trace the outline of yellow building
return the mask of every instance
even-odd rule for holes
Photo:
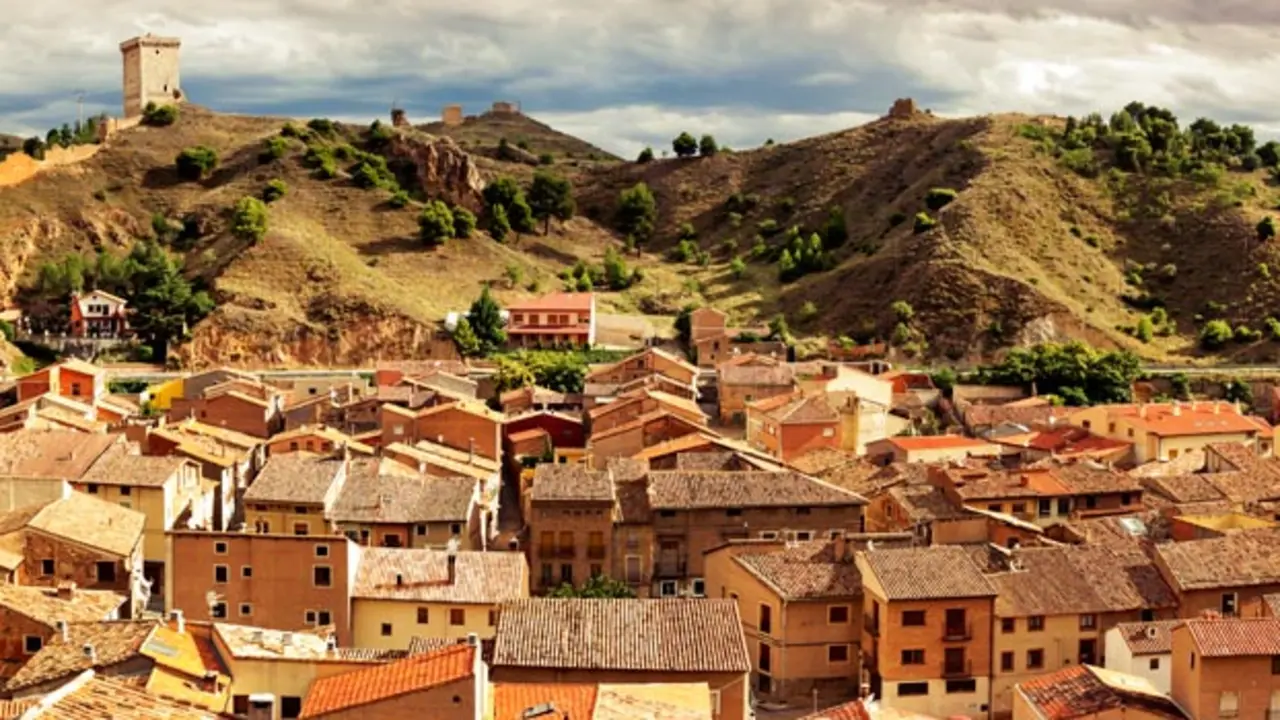
[[[170,411],[174,398],[184,398],[184,378],[180,377],[150,387],[143,394],[143,400],[150,403],[155,410],[165,412]]]
[[[1110,549],[1095,546],[1029,547],[992,558],[999,571],[989,576],[998,589],[993,633],[994,657],[992,688],[992,711],[998,715],[1013,711],[1017,685],[1072,664],[1102,664],[1103,634],[1120,622],[1148,621],[1172,614],[1177,604],[1174,595],[1144,555],[1127,560]],[[1134,568],[1145,565],[1145,572]]]
[[[1176,401],[1166,404],[1140,404],[1100,405],[1080,410],[1069,417],[1070,423],[1102,436],[1134,443],[1134,459],[1139,464],[1155,461],[1168,461],[1215,443],[1232,443],[1246,445],[1260,455],[1269,456],[1273,453],[1274,430],[1263,418],[1244,415],[1238,405],[1218,401],[1182,403]]]
[[[329,534],[325,514],[337,500],[347,476],[349,460],[305,453],[288,453],[269,458],[262,471],[244,495],[245,525],[255,532],[306,535]]]
[[[352,623],[354,644],[359,647],[407,650],[414,638],[461,639],[473,633],[482,638],[494,637],[499,606],[506,602],[529,597],[528,571],[524,556],[518,552],[443,551],[426,549],[370,548],[363,552],[352,593]]]

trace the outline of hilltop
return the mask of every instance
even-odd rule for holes
[[[1075,338],[1160,359],[1198,357],[1197,334],[1213,318],[1243,329],[1239,341],[1216,350],[1246,359],[1269,357],[1275,348],[1261,334],[1280,299],[1274,242],[1260,242],[1260,223],[1276,205],[1270,172],[1232,155],[1169,176],[1120,171],[1102,139],[1083,166],[1065,119],[1011,115],[950,119],[915,113],[801,141],[699,157],[633,163],[521,115],[487,113],[458,125],[429,124],[393,131],[375,147],[368,127],[347,126],[285,138],[281,157],[260,159],[266,141],[281,137],[284,119],[228,116],[184,105],[176,124],[124,130],[90,158],[0,190],[0,303],[22,295],[42,263],[73,253],[125,252],[135,239],[156,236],[155,219],[184,230],[163,240],[186,260],[184,274],[218,303],[179,354],[187,362],[353,363],[423,351],[436,320],[465,306],[489,283],[504,302],[561,287],[558,275],[579,261],[598,266],[607,249],[623,247],[615,221],[619,193],[642,182],[651,188],[659,209],[650,238],[627,261],[645,274],[636,286],[600,295],[605,311],[648,314],[660,328],[689,302],[720,306],[740,322],[761,322],[783,312],[798,336],[844,337],[847,343],[890,338],[905,354],[957,360],[989,355],[1008,345]],[[423,199],[441,198],[484,215],[483,185],[505,175],[527,184],[539,168],[562,174],[574,185],[578,216],[498,244],[483,231],[431,248],[417,238]],[[340,160],[335,178],[320,178],[313,158],[316,149],[378,153],[414,201],[397,208],[390,190],[361,188],[351,177],[359,158]],[[259,196],[271,180],[284,181],[288,193],[269,205],[267,234],[255,243],[231,233],[231,208],[244,196]],[[200,181],[182,180],[173,167],[176,154],[199,145],[216,150],[219,166]],[[780,281],[779,265],[801,265]],[[833,233],[833,207],[844,219]],[[809,253],[815,232],[822,252]]]

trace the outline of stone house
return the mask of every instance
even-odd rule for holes
[[[772,358],[751,355],[739,357],[717,366],[717,392],[720,420],[727,424],[743,424],[746,416],[746,407],[748,403],[782,395],[791,395],[796,387],[796,375],[792,366]]]
[[[29,587],[0,583],[0,679],[5,680],[9,678],[70,622],[96,622],[116,619],[126,598],[115,592],[78,589],[72,582],[58,587]]]
[[[348,474],[332,505],[324,510],[328,524],[361,546],[396,548],[442,548],[453,539],[462,549],[482,548],[485,530],[480,524],[479,501],[479,480],[465,476],[439,477],[395,470],[386,462],[360,461],[350,463]]]
[[[658,410],[640,416],[635,419],[599,432],[593,432],[588,439],[588,458],[592,467],[603,468],[611,458],[631,457],[647,448],[681,437],[705,431],[705,425],[688,419],[683,415],[663,410]]]

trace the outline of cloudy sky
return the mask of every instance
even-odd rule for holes
[[[1180,114],[1254,123],[1263,136],[1280,136],[1280,3],[1230,0],[351,0],[15,0],[6,4],[0,42],[0,132],[28,135],[76,118],[76,94],[84,91],[86,112],[120,112],[119,41],[144,32],[182,37],[182,84],[191,100],[221,111],[369,121],[397,102],[416,120],[436,117],[442,103],[462,102],[468,113],[481,111],[494,99],[518,100],[529,114],[626,156],[648,143],[663,147],[681,129],[714,133],[723,144],[742,147],[848,127],[882,114],[896,97],[911,96],[944,116],[1005,111],[1076,113],[1112,109],[1134,99],[1172,107]]]

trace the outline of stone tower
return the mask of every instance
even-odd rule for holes
[[[123,58],[123,91],[124,119],[140,116],[148,103],[154,102],[158,105],[175,104],[184,100],[180,87],[179,58],[180,39],[157,37],[149,34],[128,40],[120,45]]]

